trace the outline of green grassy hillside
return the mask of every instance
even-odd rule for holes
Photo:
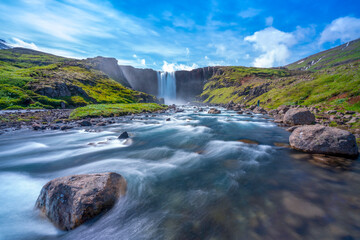
[[[203,92],[200,97],[202,98],[204,102],[211,103],[226,103],[230,101],[239,102],[246,102],[257,96],[261,92],[265,92],[274,81],[278,81],[278,79],[298,74],[296,71],[292,72],[285,69],[270,69],[260,68],[238,67],[221,67],[219,73],[215,75],[205,84]]]
[[[42,108],[59,108],[63,106],[70,107],[84,106],[88,104],[97,103],[133,103],[145,101],[145,99],[154,99],[152,96],[126,88],[103,73],[97,70],[93,69],[83,61],[60,57],[40,52],[27,49],[15,48],[16,49],[0,50],[0,109]]]
[[[355,61],[360,60],[360,39],[355,40],[334,48],[315,54],[291,64],[287,65],[286,67],[291,70],[301,70],[316,71],[321,69],[328,68],[344,64]]]
[[[308,75],[308,81],[304,80],[300,78],[293,82],[288,84],[285,79],[280,80],[271,90],[249,101],[248,104],[255,104],[259,99],[266,107],[275,108],[281,105],[294,105],[317,106],[322,106],[328,109],[349,110],[360,112],[360,62],[353,62],[355,63],[346,64],[313,73]]]
[[[269,69],[238,67],[221,67],[221,71],[207,82],[200,97],[202,101],[209,103],[225,104],[231,101],[237,103],[256,104],[259,99],[264,107],[275,108],[281,105],[302,105],[313,106],[322,105],[329,109],[350,110],[360,111],[360,39],[349,43],[309,57],[283,68],[275,69]],[[302,70],[305,66],[310,66],[307,71]],[[308,64],[316,60],[316,64]]]

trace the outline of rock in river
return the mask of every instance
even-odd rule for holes
[[[355,137],[354,135],[347,131],[336,128],[331,127],[327,127],[319,125],[310,125],[306,126],[302,126],[295,129],[290,136],[289,141],[292,148],[304,151],[304,152],[324,154],[334,155],[338,155],[350,157],[354,157],[358,156],[358,148]]]
[[[127,132],[126,131],[122,133],[118,138],[119,139],[125,139],[129,138],[129,136]]]
[[[221,111],[215,108],[210,108],[210,111],[209,109],[208,114],[220,114],[221,112]]]
[[[70,230],[77,227],[86,221],[111,208],[119,197],[120,196],[125,194],[127,184],[125,179],[117,173],[108,172],[106,173],[77,175],[63,177],[54,179],[44,185],[36,202],[36,208],[39,208],[43,214],[47,216],[56,226],[63,230]]]
[[[312,113],[308,110],[304,108],[300,109],[292,109],[288,110],[284,116],[283,121],[284,123],[294,125],[306,125],[313,124],[315,121],[315,117],[313,113]]]

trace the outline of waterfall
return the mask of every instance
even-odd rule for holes
[[[158,84],[158,97],[160,98],[164,98],[165,104],[175,103],[176,99],[176,83],[175,72],[157,72]]]

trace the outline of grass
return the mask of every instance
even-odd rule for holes
[[[347,46],[347,44],[342,45],[326,51],[315,54],[304,59],[291,64],[285,67],[291,70],[301,69],[311,71],[316,71],[329,68],[354,61],[360,60],[360,41],[359,39],[352,42]]]
[[[316,72],[300,71],[293,71],[281,69],[259,69],[240,67],[222,67],[220,74],[216,75],[207,82],[204,87],[203,92],[200,96],[203,101],[208,103],[225,104],[231,101],[235,103],[242,103],[250,105],[255,105],[259,99],[262,106],[271,109],[276,108],[281,105],[292,105],[321,106],[328,110],[335,109],[341,111],[349,110],[360,112],[360,62],[357,61],[325,69]]]
[[[287,85],[283,87],[276,87],[264,94],[250,101],[249,104],[255,104],[259,99],[267,108],[275,108],[281,105],[297,105],[314,106],[321,105],[329,109],[346,110],[350,110],[360,112],[360,65],[359,61],[354,63],[335,67],[330,70],[323,70],[312,74],[312,81],[299,81],[293,84]]]
[[[166,107],[155,103],[134,103],[130,104],[94,104],[83,107],[76,108],[71,114],[69,118],[74,119],[90,118],[97,117],[108,117],[121,116],[131,114],[135,114],[143,112],[154,112],[154,111],[166,109]]]
[[[215,75],[206,83],[204,87],[203,92],[200,96],[203,101],[209,103],[226,103],[230,101],[237,102],[235,103],[244,101],[244,97],[248,99],[249,98],[251,89],[255,88],[267,83],[271,83],[272,80],[291,76],[297,72],[292,72],[285,69],[268,69],[264,68],[244,67],[220,67],[220,74]]]
[[[72,108],[84,106],[90,104],[105,103],[135,103],[143,101],[144,96],[149,98],[149,95],[126,88],[100,71],[93,69],[84,61],[65,58],[26,49],[11,49],[7,50],[0,50],[0,109],[42,108],[60,108],[64,103],[67,108]],[[45,90],[50,88],[55,90],[56,94],[50,94]],[[59,89],[66,89],[60,95]]]

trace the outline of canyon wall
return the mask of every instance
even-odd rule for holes
[[[176,81],[176,91],[178,100],[191,101],[195,100],[197,96],[201,94],[204,86],[209,79],[215,74],[216,74],[220,67],[203,67],[205,68],[200,68],[189,71],[175,71]]]
[[[151,69],[145,69],[135,68],[131,66],[118,66],[116,58],[95,57],[97,58],[90,58],[86,59],[87,63],[92,65],[94,68],[102,71],[110,77],[125,86],[133,88],[135,90],[147,93],[155,96],[159,96],[158,72]],[[205,84],[213,75],[218,73],[220,67],[203,67],[205,68],[200,68],[189,71],[175,71],[176,85],[176,99],[179,101],[194,101],[202,92]]]
[[[133,89],[139,91],[147,93],[156,96],[158,95],[158,81],[157,72],[151,69],[143,69],[135,68],[131,66],[119,66],[125,77]]]

